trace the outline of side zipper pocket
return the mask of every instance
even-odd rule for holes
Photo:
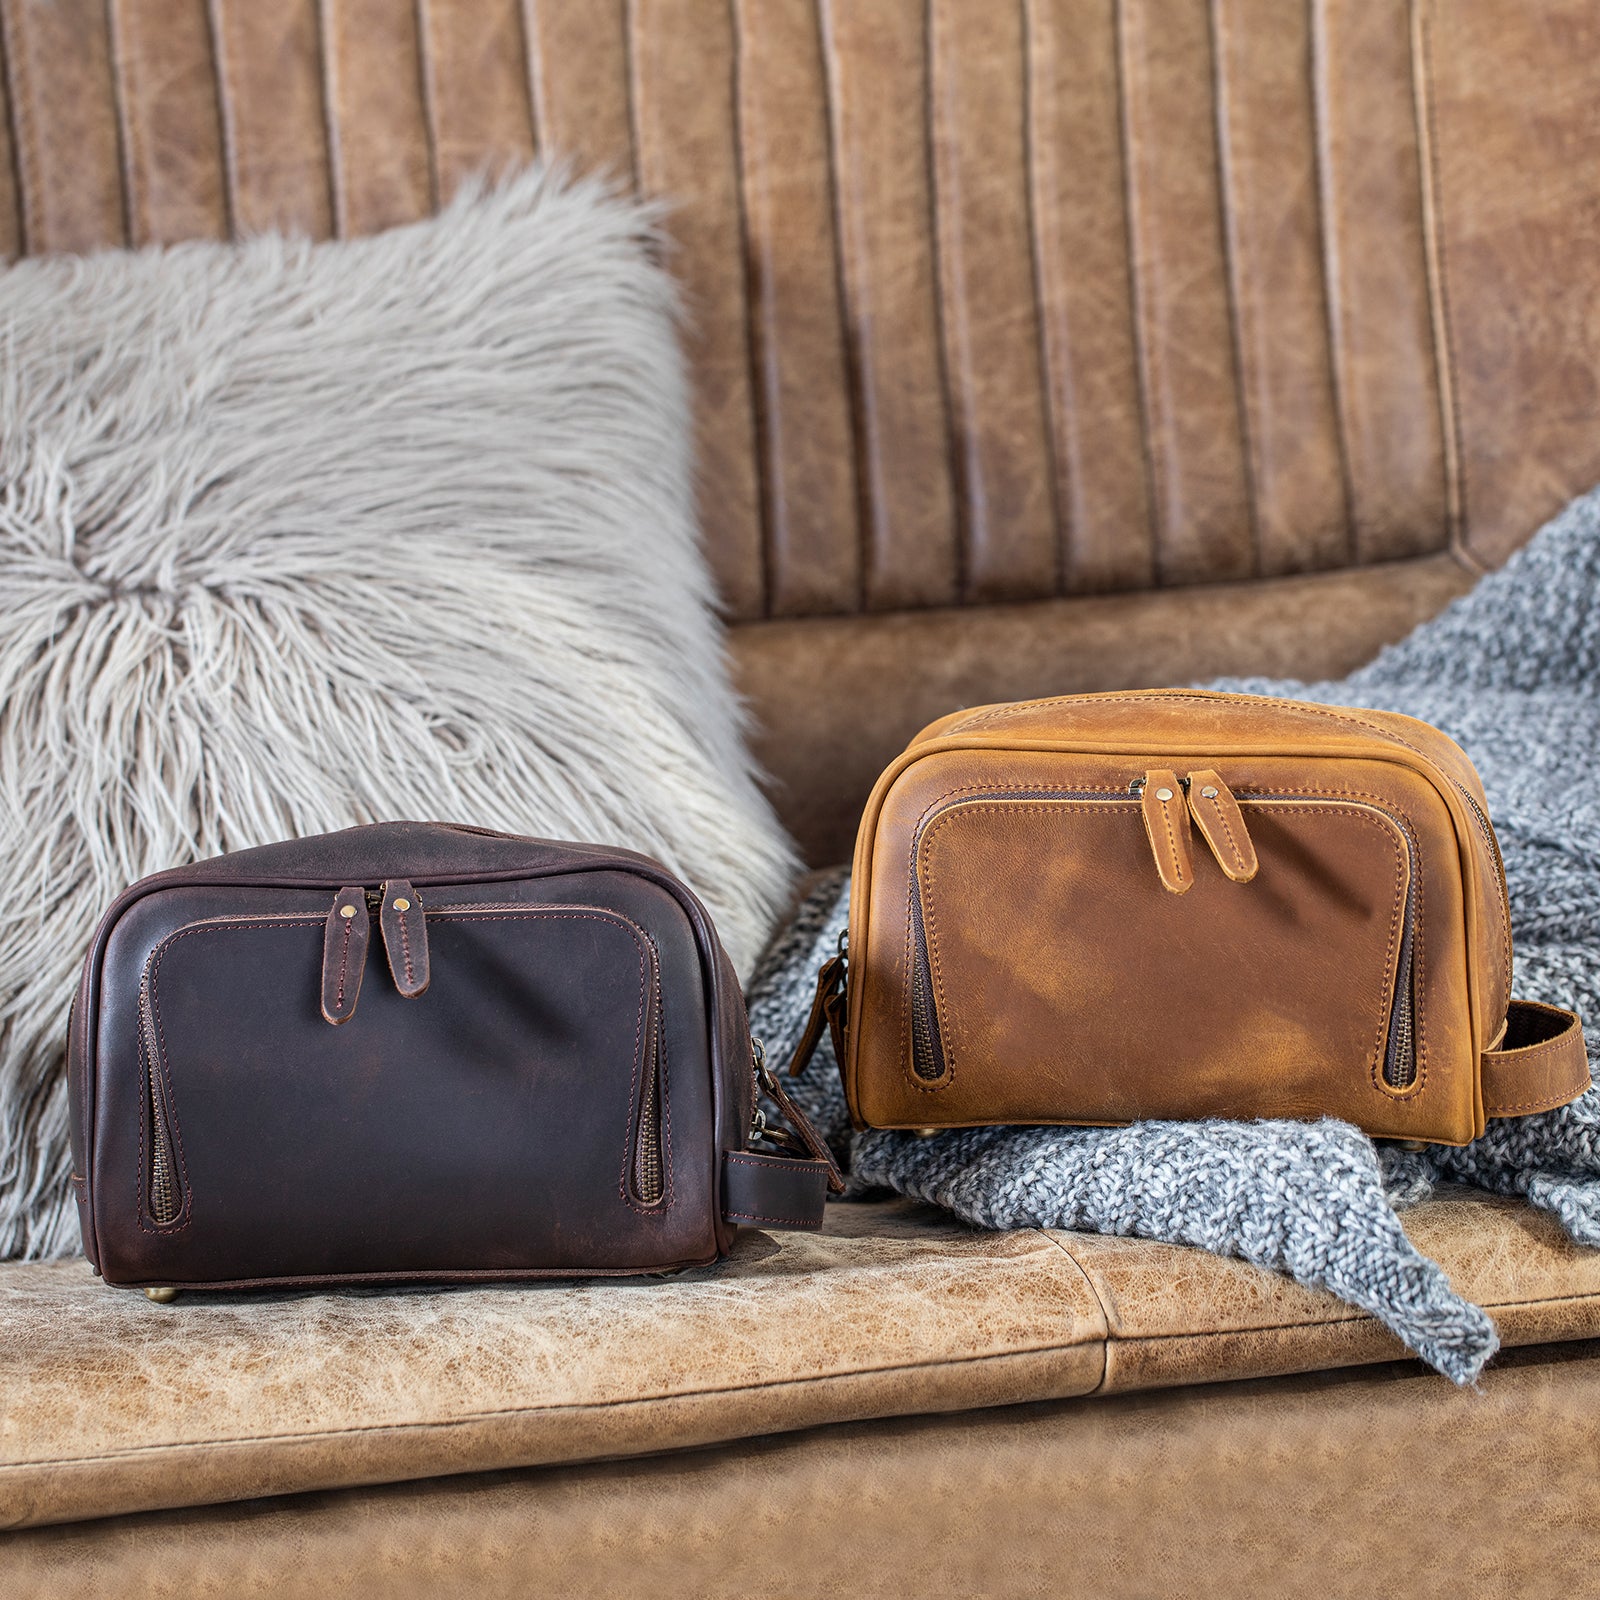
[[[653,995],[644,1069],[644,1081],[633,1160],[633,1185],[636,1200],[645,1207],[658,1207],[665,1198],[665,1145],[663,1128],[664,1060],[662,1007],[659,972],[652,970]],[[652,949],[652,969],[655,963]]]
[[[151,1220],[159,1228],[171,1228],[183,1214],[186,1196],[178,1155],[175,1123],[162,1072],[158,1035],[150,989],[150,973],[148,967],[140,983],[139,1012],[142,1046],[146,1064],[146,1109],[150,1130],[150,1148],[147,1166],[146,1205]]]

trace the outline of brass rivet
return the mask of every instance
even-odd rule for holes
[[[403,912],[410,909],[411,903],[408,898],[402,896],[396,898],[393,902],[394,909]]]
[[[356,913],[356,908],[352,905],[348,905],[341,906],[340,915],[344,918],[348,919],[354,917]]]
[[[1173,797],[1173,791],[1165,786],[1157,790],[1156,795],[1157,799],[1163,802],[1170,801]]]
[[[1202,797],[1209,799],[1215,799],[1218,795],[1218,791],[1215,787],[1207,786],[1201,790]]]
[[[920,1127],[912,1130],[915,1136],[922,1139],[930,1138],[935,1136],[943,1130],[933,1127]]]
[[[160,1304],[170,1303],[176,1299],[179,1292],[175,1287],[167,1286],[149,1287],[144,1290],[145,1295],[150,1301]]]

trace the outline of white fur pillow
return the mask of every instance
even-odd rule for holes
[[[216,852],[383,818],[443,819],[642,849],[682,875],[707,902],[740,972],[748,972],[787,896],[791,848],[754,782],[693,525],[688,410],[671,281],[650,259],[651,215],[590,182],[567,186],[536,169],[489,193],[467,193],[435,219],[366,240],[317,244],[274,238],[22,263],[0,274],[0,1099],[0,1255],[62,1253],[78,1243],[66,1193],[64,1038],[73,977],[96,918],[117,891],[145,873]]]

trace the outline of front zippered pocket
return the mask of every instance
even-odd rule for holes
[[[276,1111],[237,1122],[217,1100],[219,1078],[236,1068],[241,1086],[278,1065],[265,1041],[278,1034],[289,1041],[290,1071],[303,1066],[317,1106],[308,1109],[308,1134],[369,1079],[392,1080],[409,1095],[418,1088],[400,1066],[415,1040],[430,1039],[426,1052],[436,1058],[487,1005],[507,1007],[508,1020],[527,1007],[530,1027],[549,1031],[550,1047],[533,1053],[595,1075],[591,1115],[608,1123],[607,1101],[617,1105],[616,1135],[625,1139],[620,1188],[630,1207],[652,1213],[664,1211],[672,1198],[665,1025],[659,958],[652,935],[628,917],[607,907],[570,903],[434,901],[417,907],[439,952],[433,990],[408,1000],[381,983],[342,1026],[330,1029],[317,1006],[324,919],[295,911],[209,917],[177,927],[151,953],[142,972],[137,1013],[143,1085],[141,1199],[148,1226],[162,1233],[210,1221],[219,1109],[244,1169],[253,1159],[252,1139],[286,1152],[295,1136]],[[617,972],[623,933],[638,965],[637,984],[606,1021],[583,1001],[583,958],[562,948],[563,933],[576,946],[597,941],[596,957]],[[201,996],[225,987],[201,975],[236,969],[242,960],[257,989],[279,989],[272,1019],[236,1039],[227,1005],[208,1017]],[[473,1094],[479,1079],[494,1079],[497,1064],[462,1042],[456,1074]],[[536,940],[547,952],[523,975],[506,965],[526,937],[510,932],[517,927],[546,929]],[[177,1115],[179,1097],[198,1101],[201,1132],[186,1158]],[[440,1169],[475,1164],[468,1140],[436,1145],[431,1159]],[[595,1026],[615,1041],[585,1054],[580,1031]],[[379,1101],[361,1119],[379,1128],[392,1111]],[[387,1143],[405,1149],[424,1133],[386,1133]],[[381,897],[369,891],[366,916],[381,916]],[[497,1040],[516,1036],[504,1021],[493,1030]],[[617,1167],[611,1166],[611,1194],[617,1196]]]
[[[930,937],[925,843],[935,825],[955,811],[979,807],[1120,807],[1128,809],[1130,826],[1138,831],[1137,798],[1142,779],[1136,778],[1125,788],[1016,787],[968,790],[931,808],[918,822],[911,851],[909,1028],[912,1071],[921,1088],[938,1089],[950,1081],[951,1067],[941,1006],[939,962]],[[1401,1094],[1416,1086],[1418,1066],[1418,1025],[1415,989],[1415,957],[1420,861],[1414,830],[1399,811],[1367,800],[1289,790],[1241,790],[1236,795],[1241,808],[1305,806],[1321,812],[1331,808],[1369,812],[1392,828],[1404,851],[1404,887],[1396,916],[1398,945],[1387,1003],[1378,1076],[1387,1090]],[[1142,974],[1128,973],[1130,999],[1137,991]],[[1228,885],[1229,893],[1250,894],[1251,885]]]

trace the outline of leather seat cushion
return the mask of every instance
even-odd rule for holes
[[[833,1423],[1392,1361],[1401,1351],[1385,1329],[1344,1303],[1252,1267],[1181,1247],[1064,1232],[980,1233],[928,1208],[895,1202],[835,1205],[823,1235],[745,1233],[730,1264],[670,1280],[417,1291],[185,1296],[167,1308],[97,1283],[82,1262],[0,1266],[0,1506],[12,1526],[457,1473],[644,1454]],[[1600,1335],[1600,1253],[1575,1248],[1552,1221],[1519,1203],[1456,1190],[1408,1213],[1408,1230],[1465,1294],[1493,1310],[1508,1346]]]

